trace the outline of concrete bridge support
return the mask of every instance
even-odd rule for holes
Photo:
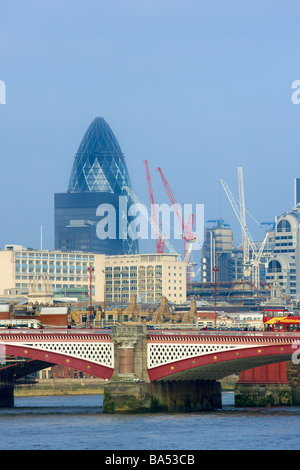
[[[220,383],[214,380],[192,380],[194,381],[176,382],[160,382],[151,384],[152,411],[185,412],[194,412],[222,408],[221,391],[221,387]]]
[[[14,386],[12,376],[6,373],[2,373],[0,376],[0,407],[13,407],[14,405]]]
[[[215,381],[202,381],[142,383],[124,382],[111,382],[105,386],[104,395],[104,413],[124,413],[167,412],[195,412],[222,408],[221,393],[221,387],[219,382]]]
[[[112,338],[115,344],[115,371],[110,382],[104,386],[104,402],[103,409],[104,413],[130,413],[153,412],[177,412],[200,411],[221,408],[221,384],[215,380],[171,381],[150,382],[147,370],[147,350],[146,327],[140,326],[116,326],[112,328]]]

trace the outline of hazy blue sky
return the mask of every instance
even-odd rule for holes
[[[95,116],[103,116],[111,127],[125,155],[134,190],[143,202],[148,202],[144,159],[149,161],[157,202],[169,202],[156,169],[160,165],[180,202],[187,203],[204,203],[206,219],[222,218],[234,228],[234,239],[237,244],[241,237],[238,223],[218,179],[223,178],[238,196],[237,167],[243,165],[246,206],[259,222],[270,220],[293,207],[293,179],[299,176],[300,106],[292,103],[292,81],[300,79],[300,1],[293,0],[0,0],[0,79],[6,82],[6,105],[0,105],[0,152],[1,158],[0,247],[11,242],[39,248],[42,224],[44,248],[54,249],[54,192],[66,192],[74,155],[87,128]],[[255,239],[263,239],[264,231],[249,221],[249,228]]]

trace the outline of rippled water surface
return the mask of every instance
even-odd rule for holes
[[[94,395],[80,396],[36,397],[15,398],[15,407],[10,409],[0,409],[0,449],[53,450],[87,449],[122,450],[156,450],[251,449],[299,449],[300,435],[300,407],[294,407],[263,409],[234,409],[234,393],[223,393],[223,409],[218,411],[186,414],[172,414],[108,415],[102,413],[103,396]]]

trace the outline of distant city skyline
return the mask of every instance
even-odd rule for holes
[[[239,2],[235,0],[208,2],[196,0],[134,0],[110,2],[106,0],[27,1],[14,0],[0,3],[0,81],[5,84],[5,104],[0,102],[0,148],[2,177],[0,211],[0,248],[13,243],[39,249],[41,228],[43,226],[43,248],[52,250],[54,246],[54,194],[66,191],[75,154],[85,130],[96,116],[103,116],[114,130],[126,159],[133,190],[143,203],[149,204],[144,161],[148,159],[156,203],[170,202],[156,168],[161,167],[179,203],[190,204],[204,204],[205,220],[223,219],[233,228],[235,245],[241,242],[241,230],[220,181],[225,180],[234,194],[238,196],[237,166],[243,166],[246,207],[258,222],[274,222],[275,217],[293,208],[294,200],[294,179],[300,177],[299,158],[300,106],[298,102],[300,73],[298,61],[300,46],[299,22],[300,4],[294,1],[285,2],[261,0]],[[267,225],[260,228],[248,217],[249,228],[254,240],[262,241]],[[140,251],[155,251],[155,244],[153,240],[140,245]],[[175,246],[183,254],[183,242]]]

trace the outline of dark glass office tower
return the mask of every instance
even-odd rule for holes
[[[103,118],[97,117],[88,128],[81,142],[75,157],[69,183],[68,192],[55,194],[55,249],[65,251],[79,251],[101,253],[109,255],[138,254],[138,242],[130,237],[124,237],[124,224],[121,235],[119,232],[120,220],[125,221],[127,228],[131,221],[127,214],[125,206],[119,196],[127,196],[124,186],[131,188],[131,184],[124,156],[118,143],[111,129]],[[107,217],[107,212],[99,211],[99,206],[105,209],[106,205],[115,208],[116,218],[115,237],[99,238],[99,232],[96,226]],[[133,202],[128,199],[128,207]]]

